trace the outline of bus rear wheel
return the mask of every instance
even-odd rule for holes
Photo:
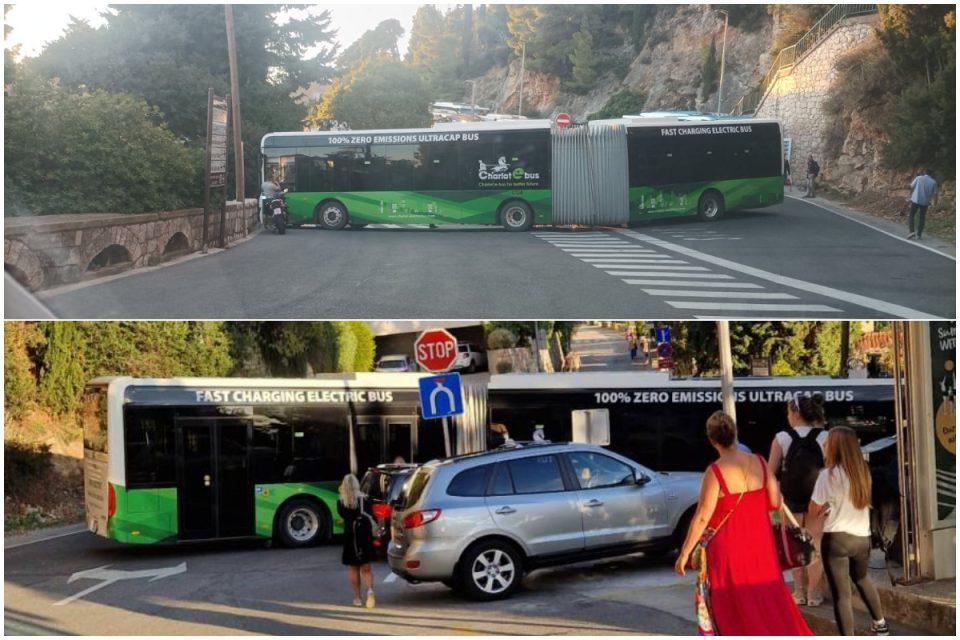
[[[331,531],[329,517],[325,510],[318,506],[316,502],[306,499],[293,499],[285,504],[278,517],[277,528],[278,537],[285,547],[294,548],[313,546],[328,539]]]
[[[509,231],[528,231],[533,225],[533,213],[529,205],[520,201],[510,201],[502,207],[500,216],[502,225]]]
[[[722,195],[718,192],[714,191],[708,191],[701,196],[698,206],[698,217],[704,221],[713,221],[722,217],[724,213],[724,203]]]
[[[334,230],[341,230],[348,224],[349,220],[348,212],[344,206],[338,202],[330,201],[320,205],[317,213],[318,223],[323,229]]]

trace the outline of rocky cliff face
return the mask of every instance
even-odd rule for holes
[[[622,79],[610,71],[602,74],[596,88],[588,94],[580,95],[563,91],[559,78],[526,70],[523,91],[523,115],[550,117],[564,111],[579,119],[601,109],[613,94],[625,88],[639,91],[647,96],[645,110],[716,110],[716,94],[701,100],[700,91],[703,48],[715,37],[719,57],[723,33],[723,16],[706,5],[665,5],[660,7],[644,47],[637,55],[629,43],[615,48],[605,48],[599,43],[601,67],[616,68],[614,61],[630,60],[629,69]],[[749,87],[755,84],[770,62],[769,49],[774,27],[772,18],[767,18],[759,29],[751,32],[732,26],[728,28],[723,93],[723,110],[729,110]],[[517,113],[519,97],[520,61],[513,61],[509,66],[494,69],[478,79],[477,90],[478,101],[495,104],[498,112]]]

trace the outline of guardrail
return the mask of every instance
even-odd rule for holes
[[[836,4],[828,11],[793,45],[780,50],[760,84],[749,91],[740,99],[731,112],[734,116],[752,115],[766,94],[778,78],[786,71],[790,69],[807,53],[829,34],[835,26],[846,18],[877,13],[877,4]]]

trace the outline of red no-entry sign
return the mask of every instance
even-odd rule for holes
[[[568,114],[564,113],[559,113],[555,119],[555,123],[558,128],[567,128],[571,123],[571,118]]]
[[[422,369],[431,372],[445,372],[454,364],[457,354],[457,339],[445,329],[430,329],[422,333],[417,339],[414,346],[415,359]]]

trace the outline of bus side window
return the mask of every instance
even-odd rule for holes
[[[141,408],[126,408],[124,434],[126,453],[127,487],[132,488],[174,486],[176,480],[175,465],[176,455],[175,436],[173,411],[169,409]]]

